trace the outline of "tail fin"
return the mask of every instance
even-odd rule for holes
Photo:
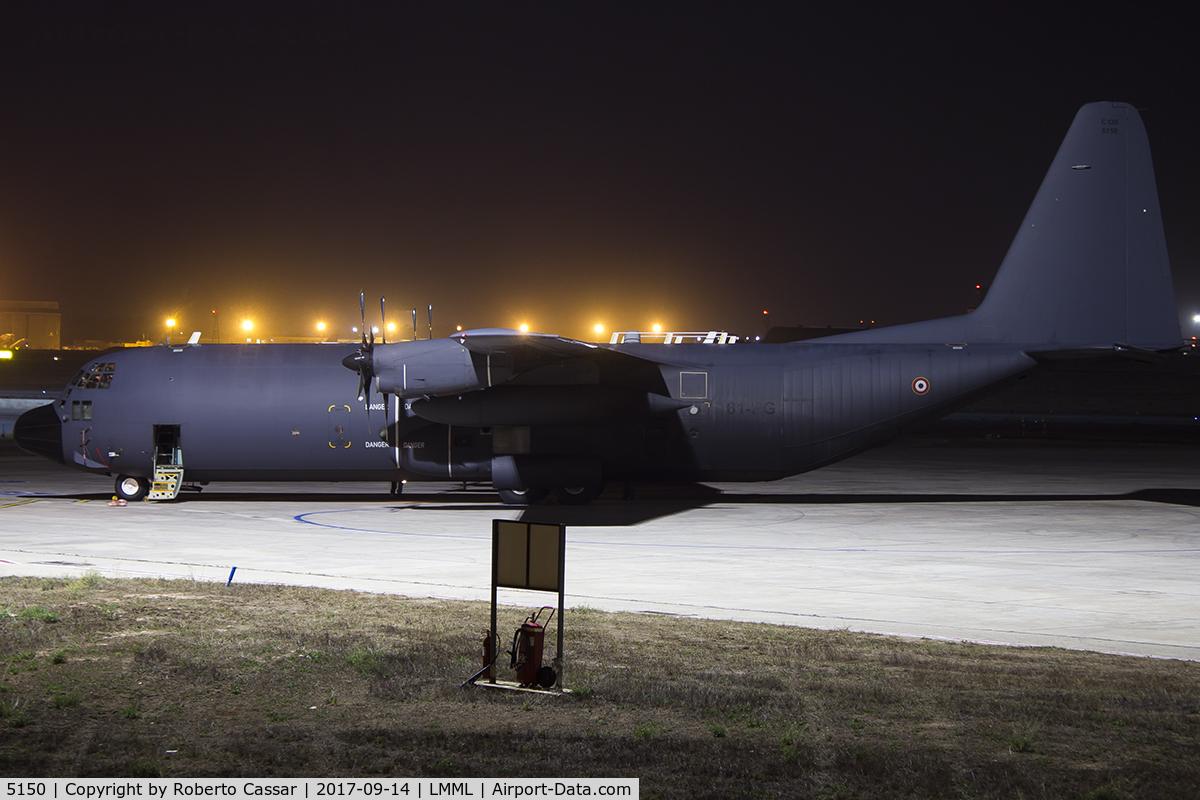
[[[1115,343],[1153,351],[1180,347],[1180,331],[1148,141],[1138,110],[1124,103],[1098,102],[1085,105],[1078,112],[981,306],[969,315],[846,335],[848,339],[899,342],[957,341],[1030,345],[1037,349],[1111,348]]]
[[[975,324],[977,336],[993,325],[997,342],[1111,347],[1117,342],[1147,349],[1178,348],[1181,338],[1147,134],[1137,110],[1128,104],[1101,102],[1084,105],[1078,112],[980,308]]]

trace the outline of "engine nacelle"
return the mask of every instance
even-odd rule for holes
[[[596,386],[523,386],[500,386],[483,391],[414,401],[411,405],[411,412],[424,419],[446,425],[478,427],[547,425],[552,426],[589,426],[642,420],[653,414],[685,408],[690,402],[620,387]]]
[[[397,395],[404,398],[440,395],[473,391],[484,386],[477,375],[470,352],[454,339],[433,339],[389,344],[376,344],[372,351],[372,367],[379,391]]]

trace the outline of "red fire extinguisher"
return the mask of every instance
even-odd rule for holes
[[[493,666],[494,662],[492,655],[493,639],[490,629],[483,632],[482,653],[482,666],[484,671],[480,674],[490,681],[494,679],[494,670]]]
[[[545,629],[556,610],[548,605],[531,614],[515,632],[510,657],[510,666],[517,671],[518,681],[522,686],[532,686],[539,685],[545,688],[553,686],[557,679],[556,671],[551,667],[542,665]],[[539,623],[539,617],[547,610],[551,611],[543,623]]]

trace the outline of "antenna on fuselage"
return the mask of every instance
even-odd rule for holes
[[[412,308],[412,314],[413,336],[414,341],[417,340],[417,313],[415,308]]]
[[[429,304],[428,309],[428,325],[429,339],[432,339],[432,304]]]

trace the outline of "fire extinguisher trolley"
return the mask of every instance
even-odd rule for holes
[[[482,654],[483,668],[463,683],[531,691],[564,692],[563,683],[563,658],[565,547],[566,525],[497,520],[493,520],[491,615],[490,629],[484,632]],[[517,681],[501,681],[496,678],[496,666],[500,652],[497,628],[497,593],[499,588],[507,588],[558,593],[558,608],[546,605],[530,614],[514,634],[509,666],[516,670]],[[542,654],[546,630],[552,618],[557,618],[557,642],[552,666],[543,666]]]

